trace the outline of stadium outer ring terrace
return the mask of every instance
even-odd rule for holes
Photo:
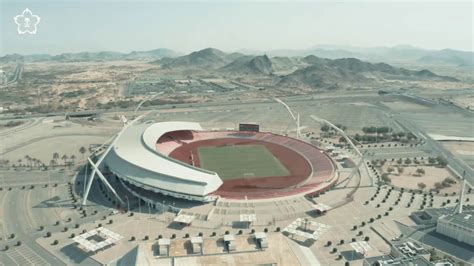
[[[135,195],[149,202],[153,202],[152,198],[154,193],[197,201],[212,201],[220,197],[234,199],[258,199],[288,196],[298,194],[315,194],[328,189],[337,181],[337,174],[332,160],[320,150],[314,146],[306,142],[271,133],[258,132],[214,131],[204,131],[198,123],[190,122],[171,122],[147,123],[132,126],[124,131],[105,158],[106,167]],[[196,166],[190,165],[186,157],[179,156],[179,151],[193,151],[196,147],[205,146],[210,146],[227,143],[243,145],[250,143],[265,145],[289,170],[292,175],[281,177],[262,177],[251,180],[223,181],[217,173],[199,168],[199,161],[195,162]],[[175,144],[163,149],[157,150],[159,138],[174,132],[190,132],[199,139],[181,140],[175,139],[169,142]],[[296,168],[291,164],[294,160],[298,161]],[[285,183],[283,179],[290,179],[290,183]],[[299,169],[294,177],[294,169]],[[203,136],[210,137],[206,140]]]

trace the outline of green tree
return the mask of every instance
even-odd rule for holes
[[[387,170],[390,174],[391,173],[395,170],[393,167],[388,167]]]
[[[425,187],[426,189],[426,184],[422,182],[421,182],[417,184],[418,188],[420,188],[422,191]]]
[[[330,129],[331,128],[327,125],[323,125],[321,128],[321,131],[326,132],[328,132]]]
[[[87,151],[85,147],[83,146],[82,145],[79,149],[79,151],[82,156],[83,161],[85,161],[84,155],[86,152]]]
[[[61,158],[64,162],[64,165],[66,165],[66,164],[68,157],[65,153]]]
[[[439,166],[444,167],[447,165],[447,161],[444,157],[440,156],[438,156],[436,160],[437,160]]]
[[[397,167],[397,170],[399,174],[402,174],[404,172],[404,168],[402,167]]]
[[[416,173],[420,175],[424,175],[425,174],[425,170],[422,168],[418,168],[416,171]]]

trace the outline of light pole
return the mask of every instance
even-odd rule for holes
[[[127,213],[129,213],[130,212],[130,208],[128,196],[126,194],[125,197],[127,201]]]
[[[84,179],[83,182],[84,182],[82,194],[83,194],[83,198],[86,190],[87,176],[87,170],[88,162],[86,162],[84,175]]]
[[[141,213],[141,198],[138,198],[139,202],[138,201],[139,205],[139,213]]]
[[[277,98],[273,98],[275,101],[283,105],[287,110],[291,116],[292,118],[296,123],[296,138],[299,139],[300,137],[300,114],[295,112],[284,102],[281,100]]]

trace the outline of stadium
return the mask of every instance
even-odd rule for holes
[[[125,188],[136,196],[150,202],[162,195],[202,202],[214,201],[218,198],[235,199],[264,199],[294,195],[320,193],[333,185],[337,179],[333,162],[323,151],[304,141],[268,132],[260,132],[258,126],[247,128],[241,126],[239,130],[204,130],[197,122],[147,122],[142,124],[129,126],[117,137],[105,158],[105,164],[108,171],[115,175]]]

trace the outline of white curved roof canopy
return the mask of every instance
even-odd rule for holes
[[[217,190],[223,183],[217,173],[192,166],[183,162],[173,159],[158,152],[155,145],[157,141],[160,137],[168,132],[184,130],[200,131],[202,129],[199,123],[189,122],[159,122],[161,123],[135,125],[128,128],[123,133],[116,141],[114,146],[105,158],[106,163],[110,170],[123,178],[128,178],[141,184],[181,194],[189,194],[199,196],[204,196]]]

